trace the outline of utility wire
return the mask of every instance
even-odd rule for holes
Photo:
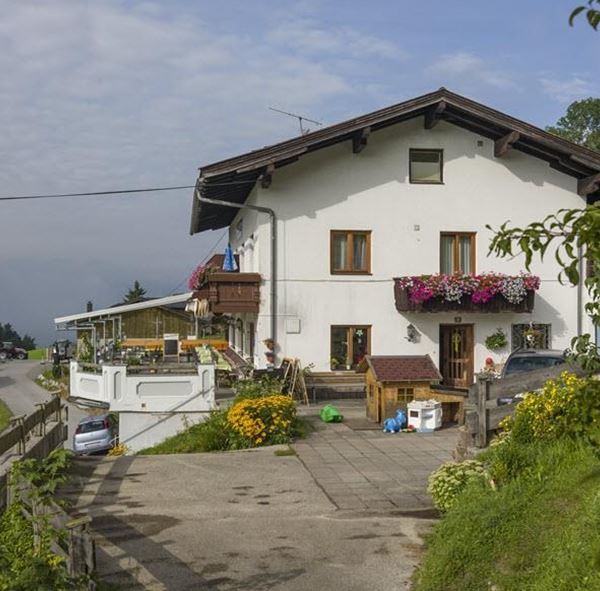
[[[225,230],[214,244],[208,251],[208,254],[202,260],[199,264],[202,265],[208,260],[210,256],[212,256],[223,239],[228,233],[228,229]],[[185,277],[178,285],[169,292],[169,295],[173,295],[176,291],[178,289],[188,280]]]
[[[160,187],[144,188],[128,189],[108,191],[100,191],[77,193],[51,194],[28,195],[10,196],[0,197],[0,201],[22,200],[45,199],[76,197],[99,196],[105,196],[129,194],[152,192],[158,192],[175,190],[192,189],[196,188],[196,185],[186,185],[182,186]],[[248,180],[244,181],[236,181],[209,183],[212,186],[227,186],[251,184],[255,184],[257,180]]]
[[[155,192],[188,189],[193,189],[196,185],[190,185],[188,186],[154,187],[150,188],[128,189],[108,191],[101,191],[78,193],[50,194],[30,195],[0,197],[0,201],[18,200],[47,199],[69,197],[102,196],[128,194],[134,193]]]

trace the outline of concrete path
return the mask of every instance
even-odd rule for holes
[[[420,534],[430,526],[431,520],[387,515],[369,515],[337,510],[295,456],[276,456],[274,452],[284,446],[250,451],[163,456],[108,458],[79,458],[75,460],[75,479],[63,494],[74,503],[74,510],[92,514],[92,527],[97,536],[98,570],[103,579],[118,588],[131,590],[308,591],[342,589],[346,591],[386,590],[407,590],[407,582],[418,560],[422,542]]]
[[[49,392],[35,383],[34,379],[50,365],[42,365],[39,361],[31,360],[22,361],[11,360],[0,364],[0,398],[8,407],[14,415],[30,414],[36,410],[35,404],[49,400],[51,396]],[[65,444],[65,448],[72,449],[72,440],[71,436],[74,432],[80,419],[89,414],[86,410],[65,402],[69,406],[68,432],[69,436]]]
[[[379,430],[354,430],[345,424],[324,424],[317,416],[323,404],[300,410],[314,429],[307,438],[294,444],[294,448],[302,462],[324,492],[339,509],[358,511],[369,511],[382,513],[427,510],[432,508],[431,498],[426,493],[428,475],[443,463],[451,460],[451,454],[456,445],[457,430],[453,428],[440,430],[433,433],[414,433],[386,434]],[[333,401],[345,418],[353,420],[358,424],[364,416],[364,401]]]
[[[14,415],[29,414],[36,410],[35,404],[47,400],[49,396],[48,392],[39,386],[31,379],[30,374],[36,371],[36,368],[41,368],[39,361],[25,361],[11,360],[4,363],[0,364],[0,398],[8,407]],[[41,373],[42,369],[38,371]]]

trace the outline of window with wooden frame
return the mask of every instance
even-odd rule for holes
[[[462,273],[467,274],[474,274],[476,271],[476,259],[475,255],[476,241],[476,233],[470,232],[442,232],[440,236],[440,272],[443,274]]]
[[[405,407],[406,407],[409,402],[413,401],[414,397],[414,388],[410,387],[403,387],[397,389],[397,403]]]
[[[443,150],[439,149],[409,149],[409,182],[415,184],[443,184]]]
[[[332,274],[370,274],[371,270],[371,231],[361,230],[362,231],[348,230],[332,230],[330,234],[330,269]]]
[[[330,366],[332,370],[351,370],[355,369],[366,355],[370,354],[370,339],[371,326],[331,326],[330,339]]]

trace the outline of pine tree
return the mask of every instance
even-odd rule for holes
[[[125,294],[124,299],[124,303],[134,303],[139,301],[146,295],[146,291],[137,280],[135,280],[132,288]]]

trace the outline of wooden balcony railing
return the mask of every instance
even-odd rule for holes
[[[212,272],[207,275],[204,287],[194,292],[194,298],[208,301],[208,310],[215,314],[226,313],[258,313],[260,301],[260,288],[261,276],[257,273],[223,272]]]

